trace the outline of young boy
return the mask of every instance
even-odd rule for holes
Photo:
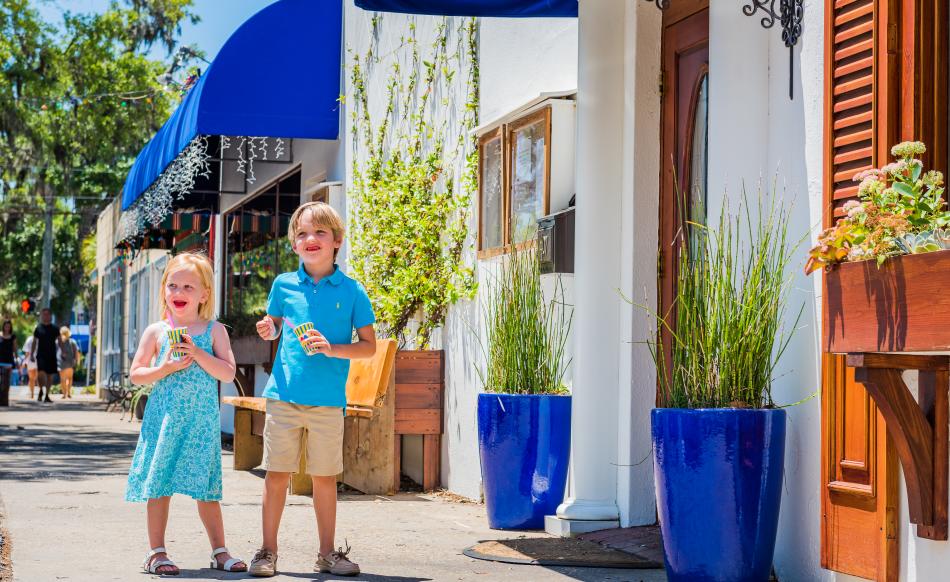
[[[262,396],[267,397],[263,464],[266,471],[262,511],[263,543],[250,565],[249,574],[266,577],[276,575],[278,530],[291,474],[297,470],[302,447],[307,446],[307,472],[312,476],[314,505],[319,539],[319,553],[313,571],[343,575],[357,575],[361,570],[346,557],[350,549],[334,551],[337,492],[336,476],[343,471],[343,419],[346,402],[345,386],[349,368],[349,359],[371,357],[375,352],[374,315],[370,301],[361,285],[344,274],[334,262],[343,240],[344,227],[340,216],[326,203],[308,203],[299,207],[291,217],[288,234],[293,250],[301,258],[298,272],[280,274],[274,281],[268,300],[267,314],[256,326],[261,339],[276,340],[286,322],[289,328],[281,339],[271,375]],[[311,322],[314,330],[303,341],[316,355],[308,355],[292,328]],[[360,341],[352,343],[352,333],[355,328]]]

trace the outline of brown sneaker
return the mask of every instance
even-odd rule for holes
[[[248,572],[251,576],[260,577],[271,577],[275,576],[277,572],[276,568],[277,554],[265,548],[261,548],[255,554],[249,566]]]
[[[318,554],[318,558],[313,568],[315,572],[328,573],[339,576],[355,576],[360,574],[360,570],[359,566],[348,559],[348,555],[350,551],[350,547],[347,543],[347,547],[345,551],[341,548],[336,551],[331,552],[328,556]]]

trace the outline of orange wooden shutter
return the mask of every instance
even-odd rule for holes
[[[881,581],[897,580],[899,567],[897,517],[897,459],[883,420],[862,385],[854,381],[853,371],[846,368],[842,357],[826,354],[823,358],[822,388],[821,531],[821,564],[823,568]],[[826,0],[824,177],[825,226],[832,226],[845,202],[857,196],[857,184],[852,178],[862,170],[883,165],[898,133],[899,89],[898,31],[900,25],[897,0]]]
[[[857,196],[857,185],[851,178],[864,169],[881,166],[890,161],[889,147],[902,140],[925,141],[929,150],[924,159],[925,167],[947,171],[948,162],[948,10],[947,0],[827,0],[826,4],[824,184],[825,226],[831,226],[846,201]],[[822,500],[821,557],[823,567],[876,580],[898,580],[897,459],[881,415],[839,355],[824,354],[822,381]]]

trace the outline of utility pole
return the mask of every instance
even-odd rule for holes
[[[42,263],[41,280],[42,297],[40,305],[41,309],[50,307],[51,303],[51,275],[53,248],[53,207],[54,201],[50,190],[48,187],[44,189],[44,196],[46,203],[45,229],[44,233]]]

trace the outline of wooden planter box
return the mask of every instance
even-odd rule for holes
[[[395,469],[397,480],[400,474],[400,435],[423,435],[423,488],[428,491],[440,487],[440,475],[441,435],[443,431],[444,391],[444,351],[402,350],[397,353],[395,363],[395,433],[396,437],[395,458]]]
[[[824,298],[823,351],[837,353],[929,351],[950,351],[950,250],[890,258],[879,268],[874,261],[842,264],[825,273]]]

